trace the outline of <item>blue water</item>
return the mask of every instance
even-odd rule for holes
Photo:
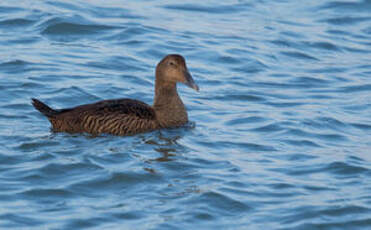
[[[0,229],[300,229],[371,229],[371,0],[253,1],[149,1],[94,0],[90,1],[28,1],[0,0]],[[154,68],[160,59],[168,53],[179,53],[185,57],[190,71],[202,90],[198,93],[182,85],[177,86],[187,108],[191,122],[182,128],[156,131],[129,137],[100,136],[94,137],[84,134],[51,133],[49,122],[30,105],[30,97],[36,97],[56,108],[63,108],[104,99],[125,97],[138,99],[151,104],[153,99]]]

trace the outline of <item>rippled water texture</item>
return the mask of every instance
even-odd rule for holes
[[[28,1],[0,0],[0,228],[5,229],[296,229],[371,229],[371,0],[257,1],[121,1],[117,0],[97,1]],[[154,68],[158,61],[167,53],[180,53],[186,57],[190,71],[202,90],[198,93],[179,84],[180,94],[188,109],[191,122],[183,128],[159,131],[128,137],[101,136],[97,137],[81,134],[52,133],[48,121],[30,105],[30,97],[36,97],[58,109],[105,99],[122,97],[135,98],[151,104],[153,98]]]

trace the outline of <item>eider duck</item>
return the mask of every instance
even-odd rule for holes
[[[152,106],[138,100],[130,99],[121,99],[105,100],[90,104],[81,105],[76,107],[63,109],[53,109],[39,100],[32,98],[32,103],[34,107],[47,117],[52,125],[52,130],[56,132],[81,133],[85,132],[95,135],[104,134],[109,134],[123,136],[152,131],[156,129],[178,127],[188,122],[188,117],[187,112],[183,103],[177,92],[176,83],[181,82],[198,92],[199,88],[188,71],[185,60],[181,55],[171,54],[163,58],[156,67],[155,80],[155,90],[154,101]]]

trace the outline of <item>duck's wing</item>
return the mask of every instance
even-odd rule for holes
[[[145,119],[150,120],[155,119],[155,112],[152,107],[145,103],[137,100],[129,99],[118,99],[114,100],[106,100],[95,103],[85,107],[82,105],[82,109],[91,114],[99,114],[106,115],[111,114],[120,115],[118,114],[137,117],[139,119]]]
[[[59,114],[55,118],[54,123],[51,119],[54,131],[81,132],[86,132],[95,134],[108,133],[118,135],[129,135],[152,130],[158,128],[155,112],[152,107],[141,101],[129,99],[117,99],[115,100],[105,100],[93,104],[83,105],[73,108],[58,110]]]

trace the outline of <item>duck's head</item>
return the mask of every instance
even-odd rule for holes
[[[199,88],[193,79],[187,68],[185,60],[181,55],[175,54],[171,54],[164,57],[158,64],[156,68],[156,84],[169,85],[174,85],[178,82],[181,82],[193,89],[199,92]]]

